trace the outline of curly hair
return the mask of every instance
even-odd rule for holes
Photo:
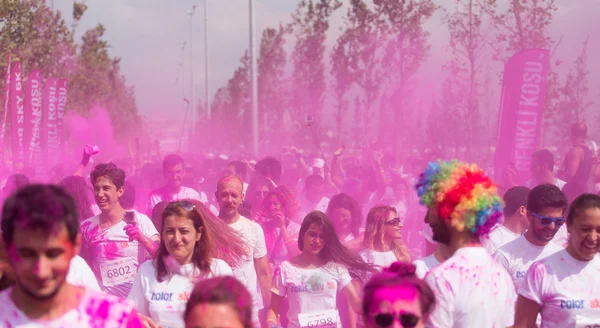
[[[493,226],[500,222],[503,209],[503,202],[497,193],[497,188],[490,178],[484,174],[483,170],[474,164],[468,164],[455,160],[445,161],[439,160],[435,162],[430,162],[425,170],[420,176],[415,187],[420,198],[420,203],[436,211],[440,218],[448,222],[459,231],[469,231],[477,236],[484,236],[488,234]]]
[[[125,180],[126,175],[124,171],[116,165],[111,162],[109,163],[103,163],[96,165],[90,175],[91,184],[94,185],[96,181],[99,177],[105,177],[109,178],[111,182],[115,185],[117,190],[124,186]]]
[[[390,212],[392,212],[397,215],[397,210],[391,206],[380,205],[372,208],[369,212],[367,216],[365,231],[363,242],[363,247],[370,249],[374,249],[375,246],[382,247],[384,235],[385,221]],[[397,239],[393,241],[393,247],[392,249],[397,259],[403,261],[410,261],[410,257],[408,253],[407,249],[402,240]]]
[[[262,205],[262,212],[266,212],[265,211],[268,205],[268,201],[272,196],[276,196],[281,203],[283,210],[284,214],[287,218],[291,219],[295,217],[299,211],[301,206],[294,193],[290,189],[285,186],[278,186],[269,192],[264,199]]]

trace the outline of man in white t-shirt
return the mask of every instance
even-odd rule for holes
[[[513,283],[508,274],[481,245],[479,237],[486,234],[490,228],[499,222],[502,215],[502,203],[495,186],[479,167],[456,161],[440,161],[430,163],[416,185],[421,203],[427,206],[428,210],[425,222],[431,226],[434,240],[447,246],[452,256],[429,272],[425,280],[432,289],[436,298],[436,303],[433,311],[428,318],[427,327],[440,328],[497,327],[512,327],[514,320],[514,305],[517,297]]]
[[[495,260],[505,268],[511,276],[516,287],[518,288],[521,281],[525,278],[527,271],[532,263],[548,256],[562,249],[561,247],[551,241],[560,228],[565,222],[565,211],[568,204],[566,197],[560,189],[554,185],[550,184],[542,184],[532,189],[529,195],[527,203],[527,215],[529,222],[529,227],[523,235],[500,248],[494,254]]]
[[[154,206],[162,201],[167,201],[167,202],[184,199],[192,199],[200,201],[205,204],[209,201],[206,195],[202,195],[192,188],[182,186],[182,182],[185,175],[185,167],[183,159],[178,155],[172,154],[166,156],[163,161],[163,175],[167,182],[165,186],[154,190],[149,194],[147,214],[151,215]]]
[[[253,320],[256,327],[260,327],[260,322],[258,316],[258,311],[262,309],[263,304],[270,304],[270,290],[272,279],[272,275],[269,269],[265,239],[263,230],[259,224],[240,215],[238,211],[243,199],[243,183],[239,178],[226,176],[220,179],[217,185],[217,189],[215,196],[219,204],[219,218],[225,222],[232,228],[240,233],[246,241],[247,257],[237,268],[232,268],[235,277],[243,283],[253,297]],[[261,292],[265,302],[261,298]]]
[[[448,246],[442,243],[437,243],[437,247],[435,251],[430,255],[421,259],[412,261],[416,268],[415,274],[419,279],[424,279],[427,274],[441,263],[448,259],[452,255],[449,250]]]
[[[504,219],[502,223],[497,225],[489,234],[487,237],[481,238],[481,242],[489,253],[493,254],[497,249],[521,236],[527,227],[527,212],[526,208],[528,196],[530,191],[528,187],[516,186],[508,190],[503,197],[505,204],[503,212]]]
[[[98,164],[91,173],[91,182],[94,188],[94,198],[101,211],[101,214],[88,219],[81,223],[81,229],[84,251],[103,291],[124,298],[129,294],[138,266],[145,261],[147,257],[154,257],[158,250],[159,235],[151,220],[146,216],[139,213],[125,211],[118,200],[124,193],[125,172],[112,163]]]
[[[15,284],[0,293],[0,327],[104,327],[137,328],[142,326],[135,310],[129,303],[117,297],[101,293],[85,287],[71,284],[67,275],[70,270],[71,262],[79,251],[81,243],[78,213],[75,201],[60,187],[49,185],[30,185],[19,190],[5,201],[2,216],[2,236],[8,250],[10,263],[15,273]]]
[[[549,150],[545,149],[541,149],[533,153],[532,156],[530,170],[532,174],[532,178],[527,182],[527,186],[531,188],[541,184],[552,184],[556,186],[562,190],[566,182],[560,179],[556,178],[554,171],[554,166],[555,166],[553,154]]]

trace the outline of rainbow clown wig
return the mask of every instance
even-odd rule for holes
[[[497,194],[497,188],[488,176],[475,164],[470,165],[455,160],[445,161],[439,160],[435,162],[430,162],[424,172],[420,175],[416,188],[421,203],[433,210],[437,211],[440,218],[446,221],[458,231],[469,231],[477,236],[484,236],[488,234],[493,226],[500,222],[503,206],[502,200]]]

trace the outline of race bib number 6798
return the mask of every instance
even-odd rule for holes
[[[106,262],[101,264],[100,267],[102,280],[102,284],[107,287],[118,285],[125,283],[132,282],[135,277],[137,269],[132,259],[124,258]]]
[[[339,312],[335,309],[329,310],[315,312],[305,313],[300,313],[298,316],[300,327],[321,328],[337,328],[339,321]]]

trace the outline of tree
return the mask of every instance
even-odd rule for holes
[[[430,0],[412,0],[406,1],[384,0],[374,0],[375,12],[379,21],[383,21],[383,30],[387,39],[384,56],[382,60],[383,66],[387,72],[394,72],[390,77],[392,87],[391,92],[391,101],[394,120],[386,119],[387,115],[380,115],[380,126],[385,127],[379,131],[391,132],[407,113],[408,105],[415,86],[414,78],[419,68],[427,57],[430,49],[428,42],[429,34],[424,27],[425,22],[433,15],[438,7]],[[399,151],[398,136],[379,134],[383,140],[395,140],[394,150]],[[419,134],[411,133],[403,137],[413,136]],[[423,121],[422,115],[418,115],[417,119]]]
[[[566,77],[564,85],[558,89],[562,98],[559,103],[560,118],[557,122],[557,127],[562,131],[569,131],[571,125],[575,123],[584,121],[588,110],[594,103],[588,99],[589,90],[588,81],[589,70],[587,66],[587,56],[589,40],[589,35],[583,42],[582,50],[575,60],[573,65]]]
[[[290,28],[286,26],[280,25],[278,29],[272,28],[268,28],[263,31],[262,36],[258,61],[258,84],[260,135],[272,134],[281,135],[280,130],[284,114],[288,106],[286,78],[285,75],[285,69],[287,61],[287,55],[284,49],[286,35],[290,33]]]
[[[292,53],[293,73],[291,79],[291,97],[292,117],[298,128],[304,127],[304,121],[307,115],[314,115],[317,130],[321,122],[326,85],[324,56],[326,35],[329,28],[329,19],[333,12],[341,6],[341,2],[337,0],[301,0],[292,16],[292,26],[296,42]]]
[[[109,44],[101,38],[106,30],[100,25],[86,32],[83,37],[81,45],[77,45],[73,39],[73,32],[67,25],[59,12],[54,12],[39,0],[21,0],[19,1],[3,1],[0,6],[0,71],[6,71],[6,59],[9,53],[23,62],[23,72],[28,72],[34,68],[39,68],[44,78],[52,77],[69,78],[69,92],[66,111],[75,110],[78,114],[86,115],[91,107],[96,105],[106,108],[111,115],[115,136],[120,140],[136,132],[140,126],[133,87],[127,85],[126,79],[120,72],[120,59],[111,57],[108,53]],[[87,6],[75,2],[73,15],[74,21],[79,21],[84,14]],[[4,87],[4,79],[1,79],[0,86]]]
[[[448,26],[450,34],[450,49],[453,55],[451,62],[445,68],[450,74],[450,79],[455,83],[462,84],[467,91],[465,97],[455,98],[460,103],[454,104],[461,108],[466,120],[462,125],[467,132],[467,136],[464,144],[467,148],[468,160],[472,161],[479,157],[474,151],[480,145],[476,143],[479,132],[477,128],[480,124],[479,120],[481,116],[479,112],[479,75],[481,68],[482,54],[486,49],[482,30],[484,11],[474,0],[454,0],[454,10],[450,13],[446,13],[444,19]]]

